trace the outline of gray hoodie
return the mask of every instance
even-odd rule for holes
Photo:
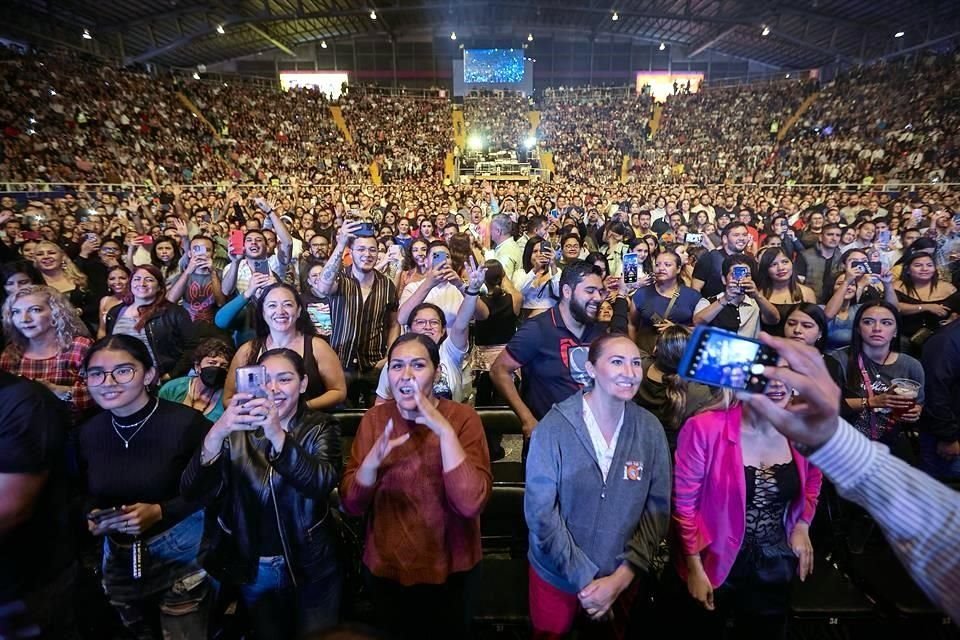
[[[534,429],[527,460],[525,499],[525,516],[529,529],[529,561],[540,577],[553,586],[568,593],[577,593],[596,578],[611,575],[625,559],[638,573],[648,571],[659,544],[666,534],[670,520],[672,476],[670,455],[663,427],[651,413],[631,402],[626,403],[623,423],[608,476],[604,482],[589,433],[582,417],[583,391],[554,406]]]

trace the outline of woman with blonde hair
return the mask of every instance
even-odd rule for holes
[[[73,424],[78,424],[93,404],[80,373],[81,365],[92,343],[88,330],[65,297],[51,286],[29,285],[19,289],[8,297],[3,306],[2,315],[4,333],[8,343],[0,356],[0,369],[42,383],[70,407]]]
[[[99,298],[91,293],[89,280],[66,255],[58,245],[48,241],[40,241],[34,249],[34,262],[43,277],[46,284],[63,294],[75,308],[79,310],[88,328],[96,327],[98,322],[98,306]]]

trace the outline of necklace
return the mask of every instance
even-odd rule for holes
[[[124,443],[124,449],[129,449],[129,444],[154,414],[158,408],[159,404],[159,400],[155,400],[155,404],[153,408],[143,420],[130,425],[120,425],[116,420],[115,416],[111,417],[113,428],[116,434]],[[126,438],[121,434],[120,429],[130,430],[128,429],[136,429],[129,438]]]

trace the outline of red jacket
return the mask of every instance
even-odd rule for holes
[[[714,587],[721,585],[727,578],[743,542],[746,524],[746,485],[740,437],[742,409],[736,405],[728,410],[710,411],[694,416],[685,423],[679,434],[674,466],[673,522],[681,553],[674,555],[680,577],[687,579],[686,556],[699,553],[707,576]],[[814,517],[823,474],[791,447],[802,490],[789,507],[785,525],[788,539],[798,521],[811,522]]]

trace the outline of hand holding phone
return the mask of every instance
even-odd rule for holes
[[[743,337],[738,334],[705,325],[699,325],[689,339],[677,372],[682,378],[711,386],[721,387],[753,393],[762,393],[766,387],[768,381],[764,375],[764,367],[777,365],[778,356],[775,350],[755,340]]]

